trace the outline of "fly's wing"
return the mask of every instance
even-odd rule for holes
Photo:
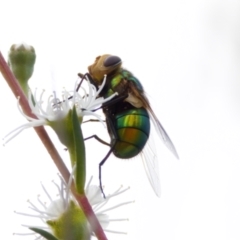
[[[159,198],[161,194],[159,170],[157,152],[154,143],[152,135],[150,135],[149,139],[141,154],[142,159],[145,170],[146,173],[149,181],[155,193]]]
[[[151,120],[155,128],[157,133],[160,138],[164,143],[168,149],[172,152],[177,159],[179,159],[178,153],[177,153],[176,149],[167,133],[163,127],[160,122],[157,118],[150,106],[147,109],[150,115]]]
[[[148,110],[149,115],[158,135],[163,142],[170,151],[174,154],[177,159],[179,159],[179,157],[175,148],[170,138],[158,119],[153,111],[147,98],[145,95],[143,90],[138,88],[137,85],[134,84],[133,81],[129,81],[129,86],[130,94],[136,98],[137,100],[142,102],[142,107],[143,107]]]

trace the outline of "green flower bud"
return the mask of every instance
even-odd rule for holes
[[[59,218],[55,220],[51,220],[47,221],[47,223],[52,230],[55,237],[59,239],[68,240],[86,240],[90,239],[90,230],[88,224],[88,222],[82,210],[72,201],[70,201],[70,202],[67,209],[66,210]]]
[[[14,75],[19,82],[20,85],[26,96],[28,93],[28,81],[29,79],[32,75],[33,74],[36,57],[35,51],[33,47],[26,44],[15,44],[13,45],[12,45],[9,52],[8,61],[10,67]]]

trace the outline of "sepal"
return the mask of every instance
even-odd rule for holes
[[[37,233],[43,237],[44,238],[48,240],[60,240],[54,236],[50,233],[44,230],[32,227],[30,228],[29,229]]]

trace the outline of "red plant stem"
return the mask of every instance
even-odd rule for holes
[[[2,74],[9,86],[16,98],[19,98],[19,102],[25,114],[33,118],[37,118],[31,111],[28,101],[19,84],[9,67],[0,51],[0,70]],[[56,166],[66,182],[69,182],[70,174],[62,159],[50,138],[47,133],[44,127],[35,127],[34,129],[49,153]],[[76,199],[83,210],[96,236],[100,240],[107,240],[106,236],[93,211],[91,206],[88,201],[85,195],[81,195],[77,194],[74,184],[71,188],[73,194],[75,195]]]

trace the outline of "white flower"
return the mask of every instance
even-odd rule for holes
[[[20,126],[9,133],[5,136],[4,141],[5,145],[8,142],[24,130],[28,128],[41,126],[48,125],[53,127],[55,123],[58,123],[63,120],[68,115],[69,111],[76,107],[78,117],[80,120],[84,116],[88,115],[92,115],[102,122],[102,120],[100,116],[94,112],[95,108],[101,106],[105,102],[110,100],[115,97],[118,93],[115,93],[111,96],[105,99],[102,97],[97,97],[104,87],[106,80],[106,74],[102,84],[98,90],[96,88],[94,85],[90,84],[89,80],[87,80],[88,84],[88,91],[84,90],[86,89],[81,86],[82,94],[74,90],[73,94],[65,90],[63,93],[61,100],[57,98],[55,93],[48,97],[46,109],[44,109],[43,104],[44,103],[43,98],[44,92],[43,90],[38,100],[36,90],[33,96],[30,90],[28,96],[28,97],[31,110],[34,115],[36,115],[37,119],[25,115],[22,110],[20,106],[18,100],[18,108],[20,112],[29,122]],[[77,83],[75,83],[74,89],[76,89]]]
[[[47,222],[53,220],[59,219],[68,208],[70,203],[75,203],[77,204],[74,198],[69,189],[72,179],[72,174],[71,179],[67,185],[60,176],[61,181],[60,185],[53,181],[53,183],[56,187],[58,192],[58,198],[54,200],[42,183],[42,187],[47,197],[51,204],[46,205],[38,195],[38,200],[40,207],[38,207],[34,204],[32,202],[28,201],[30,208],[35,214],[29,214],[18,212],[15,213],[19,214],[34,218],[39,218],[44,224],[44,226],[38,226],[22,225],[28,227],[33,227],[45,230],[53,234],[53,232],[51,228]],[[124,218],[118,219],[110,219],[106,212],[122,206],[134,202],[130,201],[125,202],[112,206],[108,208],[106,207],[110,200],[115,197],[123,193],[129,189],[129,188],[122,189],[122,186],[113,193],[109,195],[104,199],[101,192],[99,187],[95,185],[90,185],[92,177],[86,187],[86,195],[104,231],[113,233],[126,234],[125,232],[115,231],[111,230],[107,228],[110,222],[123,221],[129,220]],[[30,234],[35,235],[36,233],[33,232],[24,234],[14,233],[16,234],[25,236]],[[44,239],[39,236],[35,239]],[[89,232],[91,229],[89,225]],[[93,236],[95,234],[92,232]]]

